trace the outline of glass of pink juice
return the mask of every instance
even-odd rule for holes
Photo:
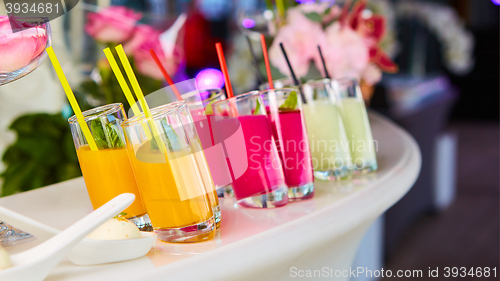
[[[288,202],[288,190],[270,122],[267,117],[265,105],[258,91],[249,93],[214,103],[213,107],[215,116],[211,123],[215,138],[227,138],[227,128],[238,128],[243,134],[244,149],[238,150],[238,155],[246,161],[247,166],[243,173],[234,176],[232,185],[234,194],[239,204],[246,207],[261,208],[271,208],[283,206]],[[235,170],[233,167],[233,175]]]
[[[265,104],[269,119],[272,126],[273,132],[281,158],[288,190],[288,196],[290,200],[302,200],[312,198],[314,194],[314,178],[311,155],[305,121],[303,114],[301,100],[298,91],[291,89],[280,89],[278,90],[265,90],[260,92]]]
[[[232,181],[228,163],[221,143],[216,143],[213,136],[210,119],[214,116],[213,113],[212,104],[225,99],[225,92],[221,89],[207,89],[205,90],[195,90],[182,95],[183,98],[186,102],[193,119],[195,127],[197,132],[203,149],[205,153],[210,171],[219,196],[220,197],[234,197],[230,183]]]

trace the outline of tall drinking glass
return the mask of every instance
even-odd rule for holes
[[[208,196],[213,209],[215,222],[217,228],[220,228],[221,220],[221,210],[219,205],[219,201],[216,188],[214,184],[213,175],[210,170],[210,163],[214,165],[213,161],[208,163],[208,157],[213,158],[223,158],[225,164],[225,160],[222,148],[219,153],[213,153],[213,149],[209,147],[205,148],[200,140],[201,138],[199,134],[200,130],[196,126],[197,122],[193,122],[192,112],[184,101],[178,101],[173,103],[161,106],[153,109],[153,112],[160,111],[170,107],[177,106],[184,130],[191,140],[191,148],[192,153],[195,157],[204,182],[204,186],[207,188]],[[220,161],[216,159],[215,165],[219,164]],[[202,133],[206,133],[206,130],[202,130]],[[216,165],[214,169],[215,171],[218,167]]]
[[[260,92],[266,106],[268,117],[271,123],[278,150],[281,158],[288,190],[288,196],[290,200],[301,200],[311,198],[314,194],[314,179],[311,156],[308,139],[307,131],[302,108],[302,103],[298,91],[290,89],[283,89],[279,90],[266,90]]]
[[[142,230],[151,230],[150,220],[147,214],[139,193],[128,154],[126,148],[124,135],[121,125],[127,118],[122,104],[116,103],[99,107],[83,112],[84,119],[87,124],[99,150],[91,150],[78,122],[76,116],[69,118],[69,122],[80,165],[92,206],[95,210],[121,193],[132,193],[136,196],[134,202],[125,210],[123,216],[132,221]]]
[[[224,90],[220,89],[208,89],[206,90],[195,90],[182,95],[183,98],[186,102],[189,110],[191,114],[206,157],[215,186],[221,197],[227,196],[234,197],[230,183],[232,180],[222,144],[215,142],[211,128],[211,120],[214,116],[213,111],[212,104],[225,99]]]
[[[333,81],[332,85],[335,92],[341,103],[339,103],[348,139],[350,144],[351,155],[353,159],[355,173],[368,173],[377,170],[376,149],[376,143],[374,142],[368,117],[366,108],[358,82],[354,79],[340,79]]]
[[[149,119],[142,114],[130,119],[122,124],[125,132],[127,147],[138,186],[145,206],[151,219],[152,225],[160,240],[170,242],[187,243],[204,241],[214,238],[216,229],[213,205],[210,196],[213,192],[213,184],[206,163],[200,163],[200,157],[196,156],[197,151],[195,143],[198,139],[195,129],[190,126],[193,122],[184,101],[151,109],[152,115]]]
[[[215,116],[213,124],[215,137],[221,137],[228,128],[238,128],[242,133],[245,147],[243,151],[237,151],[241,158],[249,164],[246,170],[234,180],[232,185],[235,196],[239,204],[246,207],[263,208],[272,208],[285,205],[288,201],[288,192],[282,167],[271,126],[267,117],[264,103],[258,91],[230,98],[213,104]]]
[[[352,173],[352,161],[349,149],[349,145],[341,113],[339,107],[339,103],[333,91],[332,87],[331,80],[327,79],[321,79],[323,80],[311,81],[303,85],[303,91],[307,102],[304,106],[304,114],[308,132],[315,177],[321,180],[338,180],[350,177]]]

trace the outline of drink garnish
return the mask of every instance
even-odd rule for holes
[[[281,110],[294,110],[296,109],[298,100],[296,91],[291,91],[287,99],[285,101],[279,108]]]
[[[253,115],[260,115],[260,110],[261,104],[259,99],[257,97],[256,103],[256,107],[254,111]]]
[[[115,127],[112,123],[108,123],[103,127],[101,119],[95,119],[91,121],[91,126],[92,134],[98,148],[98,149],[102,149],[115,148],[115,149],[124,147],[124,143],[120,136]]]
[[[205,110],[205,115],[209,115],[213,114],[213,111],[212,104],[216,102],[218,100],[214,99],[212,100],[206,105]],[[209,98],[209,99],[213,98],[216,94],[217,93],[212,93],[210,97]]]
[[[162,126],[164,131],[167,136],[166,140],[169,150],[174,151],[180,150],[184,148],[185,147],[182,143],[181,139],[171,125],[167,124],[167,122],[163,118],[160,122]],[[160,149],[159,148],[154,137],[151,141],[151,149],[154,150]]]

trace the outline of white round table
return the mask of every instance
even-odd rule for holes
[[[375,173],[355,178],[348,182],[316,182],[316,193],[313,199],[302,202],[292,203],[280,208],[265,210],[235,207],[232,199],[221,199],[222,225],[215,240],[202,243],[181,245],[157,242],[156,248],[146,256],[135,260],[96,266],[75,266],[65,259],[54,269],[46,280],[216,280],[272,280],[307,279],[308,273],[348,280],[347,276],[360,240],[372,222],[400,199],[413,185],[419,173],[421,162],[420,150],[411,136],[388,120],[376,114],[369,113],[373,133],[378,145],[379,170]],[[79,178],[69,181],[0,199],[1,205],[56,228],[63,229],[92,211],[83,179]],[[40,238],[21,245],[7,248],[11,254],[22,251],[40,243]]]

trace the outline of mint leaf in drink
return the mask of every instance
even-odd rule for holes
[[[205,115],[212,115],[213,113],[213,111],[212,104],[216,102],[216,100],[212,100],[214,101],[211,101],[206,105],[205,110]]]
[[[211,100],[205,107],[205,115],[212,115],[213,113],[213,109],[212,104],[218,101],[215,99]],[[211,94],[209,98],[213,98],[213,97],[218,94],[215,92]]]
[[[281,110],[295,110],[297,106],[298,101],[297,92],[295,91],[291,91],[287,99],[285,101],[279,108]]]
[[[260,115],[261,113],[260,114],[260,109],[261,105],[260,100],[261,99],[257,98],[256,103],[256,107],[254,111],[253,115]]]
[[[116,149],[119,148],[124,148],[124,142],[121,137],[121,136],[114,125],[111,123],[107,123],[105,127],[105,132],[107,136],[110,143],[111,143],[111,147]]]
[[[153,138],[150,142],[150,147],[151,151],[159,150],[159,147],[156,141],[156,138]]]
[[[181,139],[177,133],[173,128],[171,125],[167,124],[166,120],[162,118],[161,123],[163,128],[167,136],[167,144],[169,149],[174,151],[183,149],[185,146],[183,144]]]
[[[211,101],[206,105],[205,110],[205,115],[212,115],[213,113],[213,109],[212,104],[216,102],[217,100],[216,101],[215,99]]]
[[[119,148],[124,148],[124,142],[116,128],[112,123],[107,123],[103,127],[101,119],[95,119],[91,121],[91,126],[92,134],[97,145],[98,149]]]
[[[105,135],[101,120],[99,119],[95,119],[91,121],[91,127],[92,135],[95,141],[98,148],[99,149],[105,149],[109,148],[108,143],[106,139],[106,135]]]

